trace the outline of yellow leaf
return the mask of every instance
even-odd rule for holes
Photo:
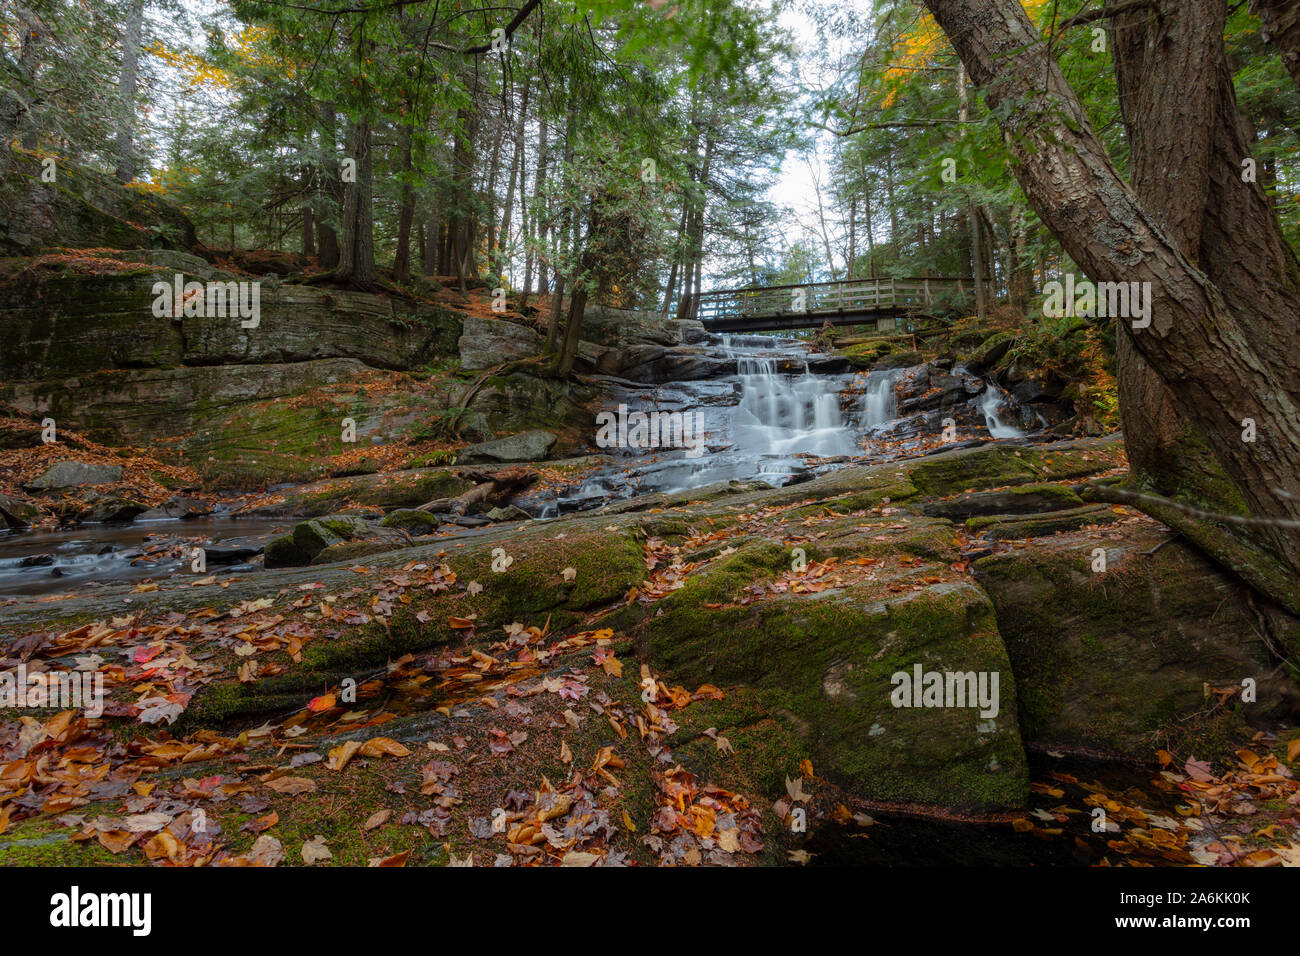
[[[329,752],[327,765],[329,769],[336,771],[343,770],[362,745],[357,741],[347,741],[338,747],[332,748]]]
[[[364,757],[378,757],[386,755],[400,757],[408,756],[411,752],[408,748],[391,738],[385,737],[375,737],[362,744],[359,752]]]

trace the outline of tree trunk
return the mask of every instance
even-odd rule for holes
[[[1127,118],[1133,122],[1144,109],[1153,110],[1150,126],[1136,122],[1150,141],[1134,146],[1135,180],[1145,184],[1159,162],[1166,182],[1153,210],[1117,174],[1077,97],[1017,0],[925,0],[1002,124],[1008,147],[1018,161],[1012,169],[1038,215],[1074,260],[1096,281],[1149,283],[1149,326],[1134,328],[1131,319],[1119,318],[1122,372],[1127,375],[1137,354],[1169,389],[1171,406],[1205,449],[1204,460],[1220,465],[1224,483],[1190,520],[1161,516],[1225,565],[1293,612],[1300,613],[1300,385],[1291,363],[1300,348],[1300,269],[1259,186],[1241,182],[1240,159],[1247,155],[1222,38],[1225,13],[1223,0],[1185,0],[1158,21],[1142,63],[1143,91],[1137,98],[1126,81]],[[1162,473],[1160,457],[1147,455],[1149,437],[1125,428],[1130,455],[1175,487],[1182,476]],[[1254,441],[1243,441],[1243,421],[1255,424]],[[1228,517],[1210,522],[1202,512],[1207,509]],[[1164,147],[1177,141],[1177,157]]]
[[[410,237],[414,213],[414,193],[410,178],[412,174],[412,136],[410,126],[402,125],[399,135],[400,167],[403,179],[401,189],[396,246],[393,269],[395,281],[405,282],[410,276]]]
[[[1250,10],[1262,21],[1264,38],[1280,53],[1284,65],[1297,85],[1300,85],[1300,6],[1293,0],[1250,0]]]
[[[545,188],[549,161],[548,144],[548,125],[544,116],[539,116],[539,137],[538,156],[532,205],[533,213],[534,242],[537,249],[538,262],[537,273],[539,296],[548,292],[548,282],[545,264],[540,251],[545,248],[548,225],[548,209],[545,196]]]
[[[339,262],[334,274],[336,280],[360,289],[371,289],[377,282],[378,276],[374,258],[372,186],[373,182],[373,162],[371,148],[371,128],[368,120],[363,119],[352,125],[349,153],[356,163],[355,181],[344,184],[343,230]]]
[[[525,82],[521,99],[520,111],[514,138],[514,152],[497,244],[496,262],[493,269],[504,286],[505,256],[505,248],[508,243],[518,175],[522,161],[524,145],[524,132],[531,86]]]
[[[556,234],[556,255],[555,288],[545,350],[547,354],[553,353],[558,344],[561,309],[560,302],[566,286],[566,279],[560,267],[565,254],[561,248],[572,217],[572,211],[570,207],[565,213],[565,220]],[[576,105],[571,101],[567,110],[563,152],[565,168],[564,175],[568,176],[573,157],[576,116]]]
[[[134,138],[135,116],[135,99],[138,82],[138,71],[142,40],[144,12],[144,0],[130,0],[122,35],[122,65],[119,80],[119,117],[114,149],[116,156],[116,177],[121,182],[131,182],[137,178],[138,172]]]
[[[319,103],[318,108],[321,136],[321,151],[324,158],[321,185],[322,209],[317,217],[317,239],[319,265],[327,271],[337,268],[340,256],[338,236],[333,225],[341,213],[343,191],[337,154],[336,114],[332,103]]]
[[[977,317],[983,321],[987,315],[987,294],[984,282],[986,272],[981,233],[980,212],[977,203],[973,199],[967,202],[967,216],[969,220],[971,233],[971,257],[975,290]],[[959,109],[960,135],[964,137],[969,116],[969,100],[967,74],[964,65],[958,69],[957,85],[959,101]]]

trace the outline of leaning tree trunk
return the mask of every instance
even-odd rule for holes
[[[1300,405],[1300,383],[1292,365],[1300,343],[1300,266],[1287,246],[1261,189],[1240,179],[1241,161],[1247,156],[1222,41],[1222,1],[1199,0],[1168,7],[1160,28],[1170,45],[1152,55],[1147,74],[1169,92],[1150,91],[1154,107],[1162,95],[1187,101],[1170,115],[1152,115],[1151,123],[1173,125],[1186,156],[1179,164],[1177,190],[1185,195],[1200,182],[1206,208],[1195,212],[1171,198],[1165,209],[1151,209],[1118,176],[1078,99],[1017,0],[925,0],[1002,124],[1014,171],[1033,208],[1069,254],[1096,281],[1150,283],[1150,326],[1141,329],[1120,318],[1121,363],[1139,354],[1168,388],[1172,407],[1221,465],[1224,482],[1214,500],[1193,502],[1176,513],[1163,505],[1152,510],[1289,610],[1300,613]],[[1126,432],[1126,442],[1140,459],[1149,436]],[[1255,441],[1243,441],[1243,421],[1253,421]],[[1208,521],[1203,511],[1230,513],[1226,521]]]

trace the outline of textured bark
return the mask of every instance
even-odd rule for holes
[[[378,276],[374,258],[372,186],[373,182],[373,161],[371,147],[371,128],[368,121],[362,120],[354,124],[349,139],[349,154],[356,161],[355,181],[344,184],[343,230],[339,262],[334,274],[336,280],[360,289],[368,289],[376,284]]]
[[[1296,83],[1300,86],[1300,5],[1294,0],[1251,0],[1250,9],[1262,21],[1264,37],[1279,53],[1286,68]]]
[[[1247,156],[1222,43],[1222,0],[1179,4],[1179,15],[1161,14],[1158,25],[1168,46],[1147,47],[1146,78],[1159,78],[1166,89],[1145,94],[1141,102],[1173,113],[1151,116],[1151,124],[1172,124],[1183,150],[1172,191],[1204,197],[1206,208],[1198,214],[1172,198],[1161,211],[1149,208],[1116,173],[1079,102],[1021,6],[1013,0],[925,0],[1000,120],[1015,163],[1013,170],[1036,212],[1074,260],[1096,281],[1149,282],[1152,294],[1151,327],[1138,329],[1119,319],[1120,335],[1169,387],[1173,408],[1220,461],[1231,486],[1212,504],[1223,507],[1239,494],[1241,508],[1257,518],[1300,519],[1300,384],[1290,364],[1300,345],[1300,270],[1258,185],[1241,182],[1241,160]],[[1252,526],[1247,537],[1270,567],[1238,568],[1251,582],[1293,610],[1300,608],[1300,536],[1278,526]],[[1142,162],[1158,160],[1163,139],[1148,129]],[[1248,418],[1256,423],[1256,442],[1242,441],[1242,421]],[[1214,260],[1215,280],[1197,267]]]
[[[509,243],[513,208],[515,200],[517,181],[522,160],[524,144],[524,133],[531,87],[526,81],[523,89],[519,114],[513,140],[513,154],[500,227],[495,248],[493,272],[504,286],[504,280],[506,248]]]

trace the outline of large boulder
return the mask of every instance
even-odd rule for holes
[[[0,385],[0,399],[35,419],[50,415],[60,422],[85,423],[90,434],[100,440],[124,443],[143,443],[158,437],[195,432],[209,416],[253,403],[297,394],[322,385],[351,380],[365,373],[367,367],[354,359],[323,359],[314,361],[279,364],[126,369],[98,372],[61,380]],[[201,448],[210,443],[203,435],[195,438]]]
[[[38,506],[21,498],[0,494],[0,523],[12,530],[20,530],[28,527],[41,516],[41,511]]]
[[[543,343],[542,337],[529,328],[502,320],[494,320],[468,314],[464,320],[462,333],[458,340],[458,345],[462,369],[477,370],[493,367],[504,362],[540,355]]]
[[[464,463],[496,463],[540,461],[544,459],[557,440],[553,433],[542,430],[532,430],[493,440],[471,446],[458,454],[458,461]]]
[[[406,542],[406,537],[398,531],[373,524],[358,516],[338,514],[301,522],[288,534],[266,544],[264,566],[269,568],[327,563],[399,548]],[[361,549],[343,546],[365,544]]]
[[[1021,732],[1028,741],[1099,748],[1147,759],[1171,728],[1193,729],[1186,717],[1206,709],[1207,687],[1240,688],[1247,677],[1258,682],[1258,702],[1246,706],[1265,713],[1286,705],[1287,692],[1274,672],[1269,640],[1294,659],[1300,652],[1300,621],[1278,610],[1260,611],[1241,586],[1153,521],[1145,520],[1112,525],[1100,531],[1056,534],[980,559],[973,564],[976,580],[991,597],[1018,688]]]
[[[29,491],[57,491],[63,489],[91,485],[111,484],[121,479],[124,469],[119,465],[96,464],[77,461],[63,461],[55,464],[38,477],[24,486]]]
[[[156,251],[92,253],[70,263],[60,260],[41,268],[42,259],[17,262],[9,280],[0,279],[0,316],[10,338],[0,356],[0,378],[8,382],[55,379],[115,369],[173,369],[179,366],[285,363],[350,357],[371,367],[410,370],[455,354],[461,314],[440,306],[396,300],[382,295],[319,288],[283,282],[274,276],[256,281],[225,272],[190,254]],[[245,329],[241,318],[221,316],[154,316],[155,283],[174,287],[177,275],[189,282],[257,281],[258,323]]]
[[[654,665],[670,681],[693,687],[706,683],[761,697],[761,709],[777,717],[823,776],[870,800],[992,811],[1022,806],[1027,792],[1027,771],[1016,719],[1017,689],[989,600],[976,586],[952,573],[946,563],[955,558],[948,523],[919,519],[902,535],[883,535],[888,522],[867,529],[856,519],[840,527],[830,526],[816,546],[805,545],[807,562],[872,556],[875,562],[868,574],[845,566],[842,582],[827,574],[810,588],[791,575],[791,549],[778,540],[753,541],[696,571],[631,626]],[[982,714],[977,706],[898,705],[899,673],[914,677],[918,665],[924,674],[982,675],[987,690],[997,676],[997,706]]]
[[[10,153],[9,171],[0,187],[0,256],[28,255],[48,247],[129,249],[159,247],[189,250],[196,242],[194,227],[178,208],[141,187],[124,186],[110,176],[61,160],[54,165],[54,182],[42,181],[43,157],[16,150]]]

